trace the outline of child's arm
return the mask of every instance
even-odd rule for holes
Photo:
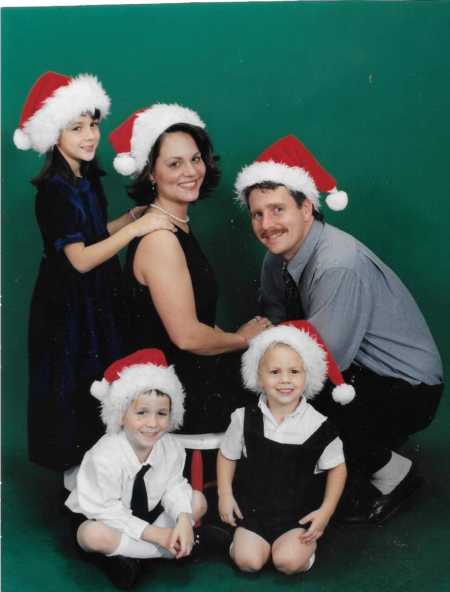
[[[117,218],[108,222],[107,225],[108,234],[112,235],[125,226],[140,218],[144,213],[148,206],[137,206],[132,208]]]
[[[194,535],[192,525],[192,514],[181,513],[178,518],[176,525],[172,532],[169,551],[174,554],[177,559],[187,556],[191,553],[194,542]]]
[[[174,225],[169,221],[167,217],[152,214],[145,214],[135,221],[125,225],[109,237],[92,245],[87,246],[82,242],[78,242],[69,244],[64,247],[64,253],[73,267],[80,273],[85,273],[90,271],[99,265],[110,259],[131,242],[135,238],[143,236],[156,230],[169,230],[174,231]]]
[[[343,491],[347,475],[346,463],[342,463],[328,470],[324,498],[322,504],[319,509],[312,512],[302,518],[298,523],[303,524],[311,523],[309,528],[300,535],[300,539],[303,543],[307,544],[317,540],[321,537],[328,523],[336,508]]]
[[[217,485],[219,501],[219,514],[222,521],[236,527],[235,516],[241,519],[243,518],[242,514],[233,494],[232,485],[236,468],[236,461],[227,459],[219,450],[217,458]]]

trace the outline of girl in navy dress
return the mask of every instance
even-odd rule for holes
[[[37,190],[35,206],[37,219],[43,240],[43,252],[31,305],[29,328],[29,370],[28,439],[30,460],[46,467],[70,473],[69,469],[79,464],[84,454],[102,434],[100,415],[89,393],[90,383],[101,375],[105,368],[123,354],[122,327],[124,310],[121,293],[121,274],[117,253],[133,239],[158,229],[174,230],[167,218],[142,215],[142,208],[134,208],[113,221],[107,222],[107,204],[100,178],[103,174],[95,158],[100,137],[99,122],[109,113],[110,99],[97,79],[91,75],[81,75],[73,78],[48,71],[37,80],[26,101],[19,126],[14,135],[14,143],[22,150],[33,149],[47,157],[44,167],[33,183]]]

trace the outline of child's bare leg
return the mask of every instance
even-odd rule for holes
[[[300,541],[299,536],[305,530],[300,528],[288,531],[275,540],[272,547],[272,560],[276,569],[288,575],[306,571],[310,568],[310,559],[317,547],[316,543],[305,544]]]
[[[239,526],[235,532],[232,545],[230,549],[230,557],[234,562],[242,571],[251,572],[259,571],[266,563],[270,556],[270,545],[261,537],[255,533]]]
[[[102,522],[87,520],[81,524],[77,532],[77,541],[81,548],[88,552],[97,552],[107,555],[113,553],[120,543],[121,539],[121,533],[118,531],[105,525]]]
[[[192,511],[194,522],[197,522],[206,513],[207,509],[207,502],[205,496],[200,491],[194,490],[192,494]]]

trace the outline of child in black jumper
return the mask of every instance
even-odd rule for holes
[[[219,511],[222,521],[237,527],[230,550],[230,557],[242,571],[259,571],[271,557],[275,568],[287,574],[307,571],[313,564],[318,540],[322,535],[338,503],[346,481],[346,469],[341,441],[331,423],[307,402],[320,391],[327,376],[327,353],[329,365],[331,355],[322,348],[320,338],[309,323],[300,321],[293,326],[279,326],[265,331],[253,339],[242,360],[243,383],[250,389],[260,393],[259,400],[235,411],[222,443],[218,457],[218,479]],[[327,470],[325,493],[321,501],[314,492],[314,474]],[[336,382],[332,375],[340,372],[333,363],[328,375],[335,382],[343,383],[341,375]],[[352,386],[340,384],[334,391],[350,390]]]

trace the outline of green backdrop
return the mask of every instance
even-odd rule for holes
[[[221,285],[220,322],[229,329],[252,315],[263,251],[251,234],[247,215],[232,202],[233,182],[237,171],[277,138],[289,132],[299,136],[348,193],[351,203],[342,214],[324,209],[328,221],[354,234],[396,270],[414,294],[428,321],[448,367],[450,340],[448,312],[450,283],[448,225],[449,220],[450,86],[450,3],[433,0],[413,2],[363,2],[359,1],[122,6],[65,8],[2,9],[2,115],[3,433],[4,521],[3,584],[6,591],[109,589],[102,575],[77,562],[56,507],[57,475],[28,464],[26,457],[26,337],[28,309],[42,245],[34,217],[33,190],[29,182],[43,164],[35,153],[16,151],[11,140],[29,87],[42,72],[52,70],[67,74],[96,73],[112,98],[112,113],[104,123],[100,159],[108,174],[105,186],[113,215],[130,206],[124,190],[126,181],[112,170],[113,152],[106,139],[107,133],[135,109],[157,102],[178,102],[197,110],[205,121],[221,159],[224,179],[213,197],[192,209],[193,225],[217,273]],[[324,540],[317,569],[301,582],[306,590],[339,589],[444,590],[449,584],[440,568],[445,560],[449,473],[446,427],[450,412],[446,398],[431,429],[413,439],[411,450],[430,483],[412,510],[382,528],[338,531]],[[269,571],[256,580],[239,575],[223,562],[174,570],[164,565],[152,585],[158,590],[172,590],[183,584],[194,590],[214,584],[216,590],[280,587],[286,580]]]

